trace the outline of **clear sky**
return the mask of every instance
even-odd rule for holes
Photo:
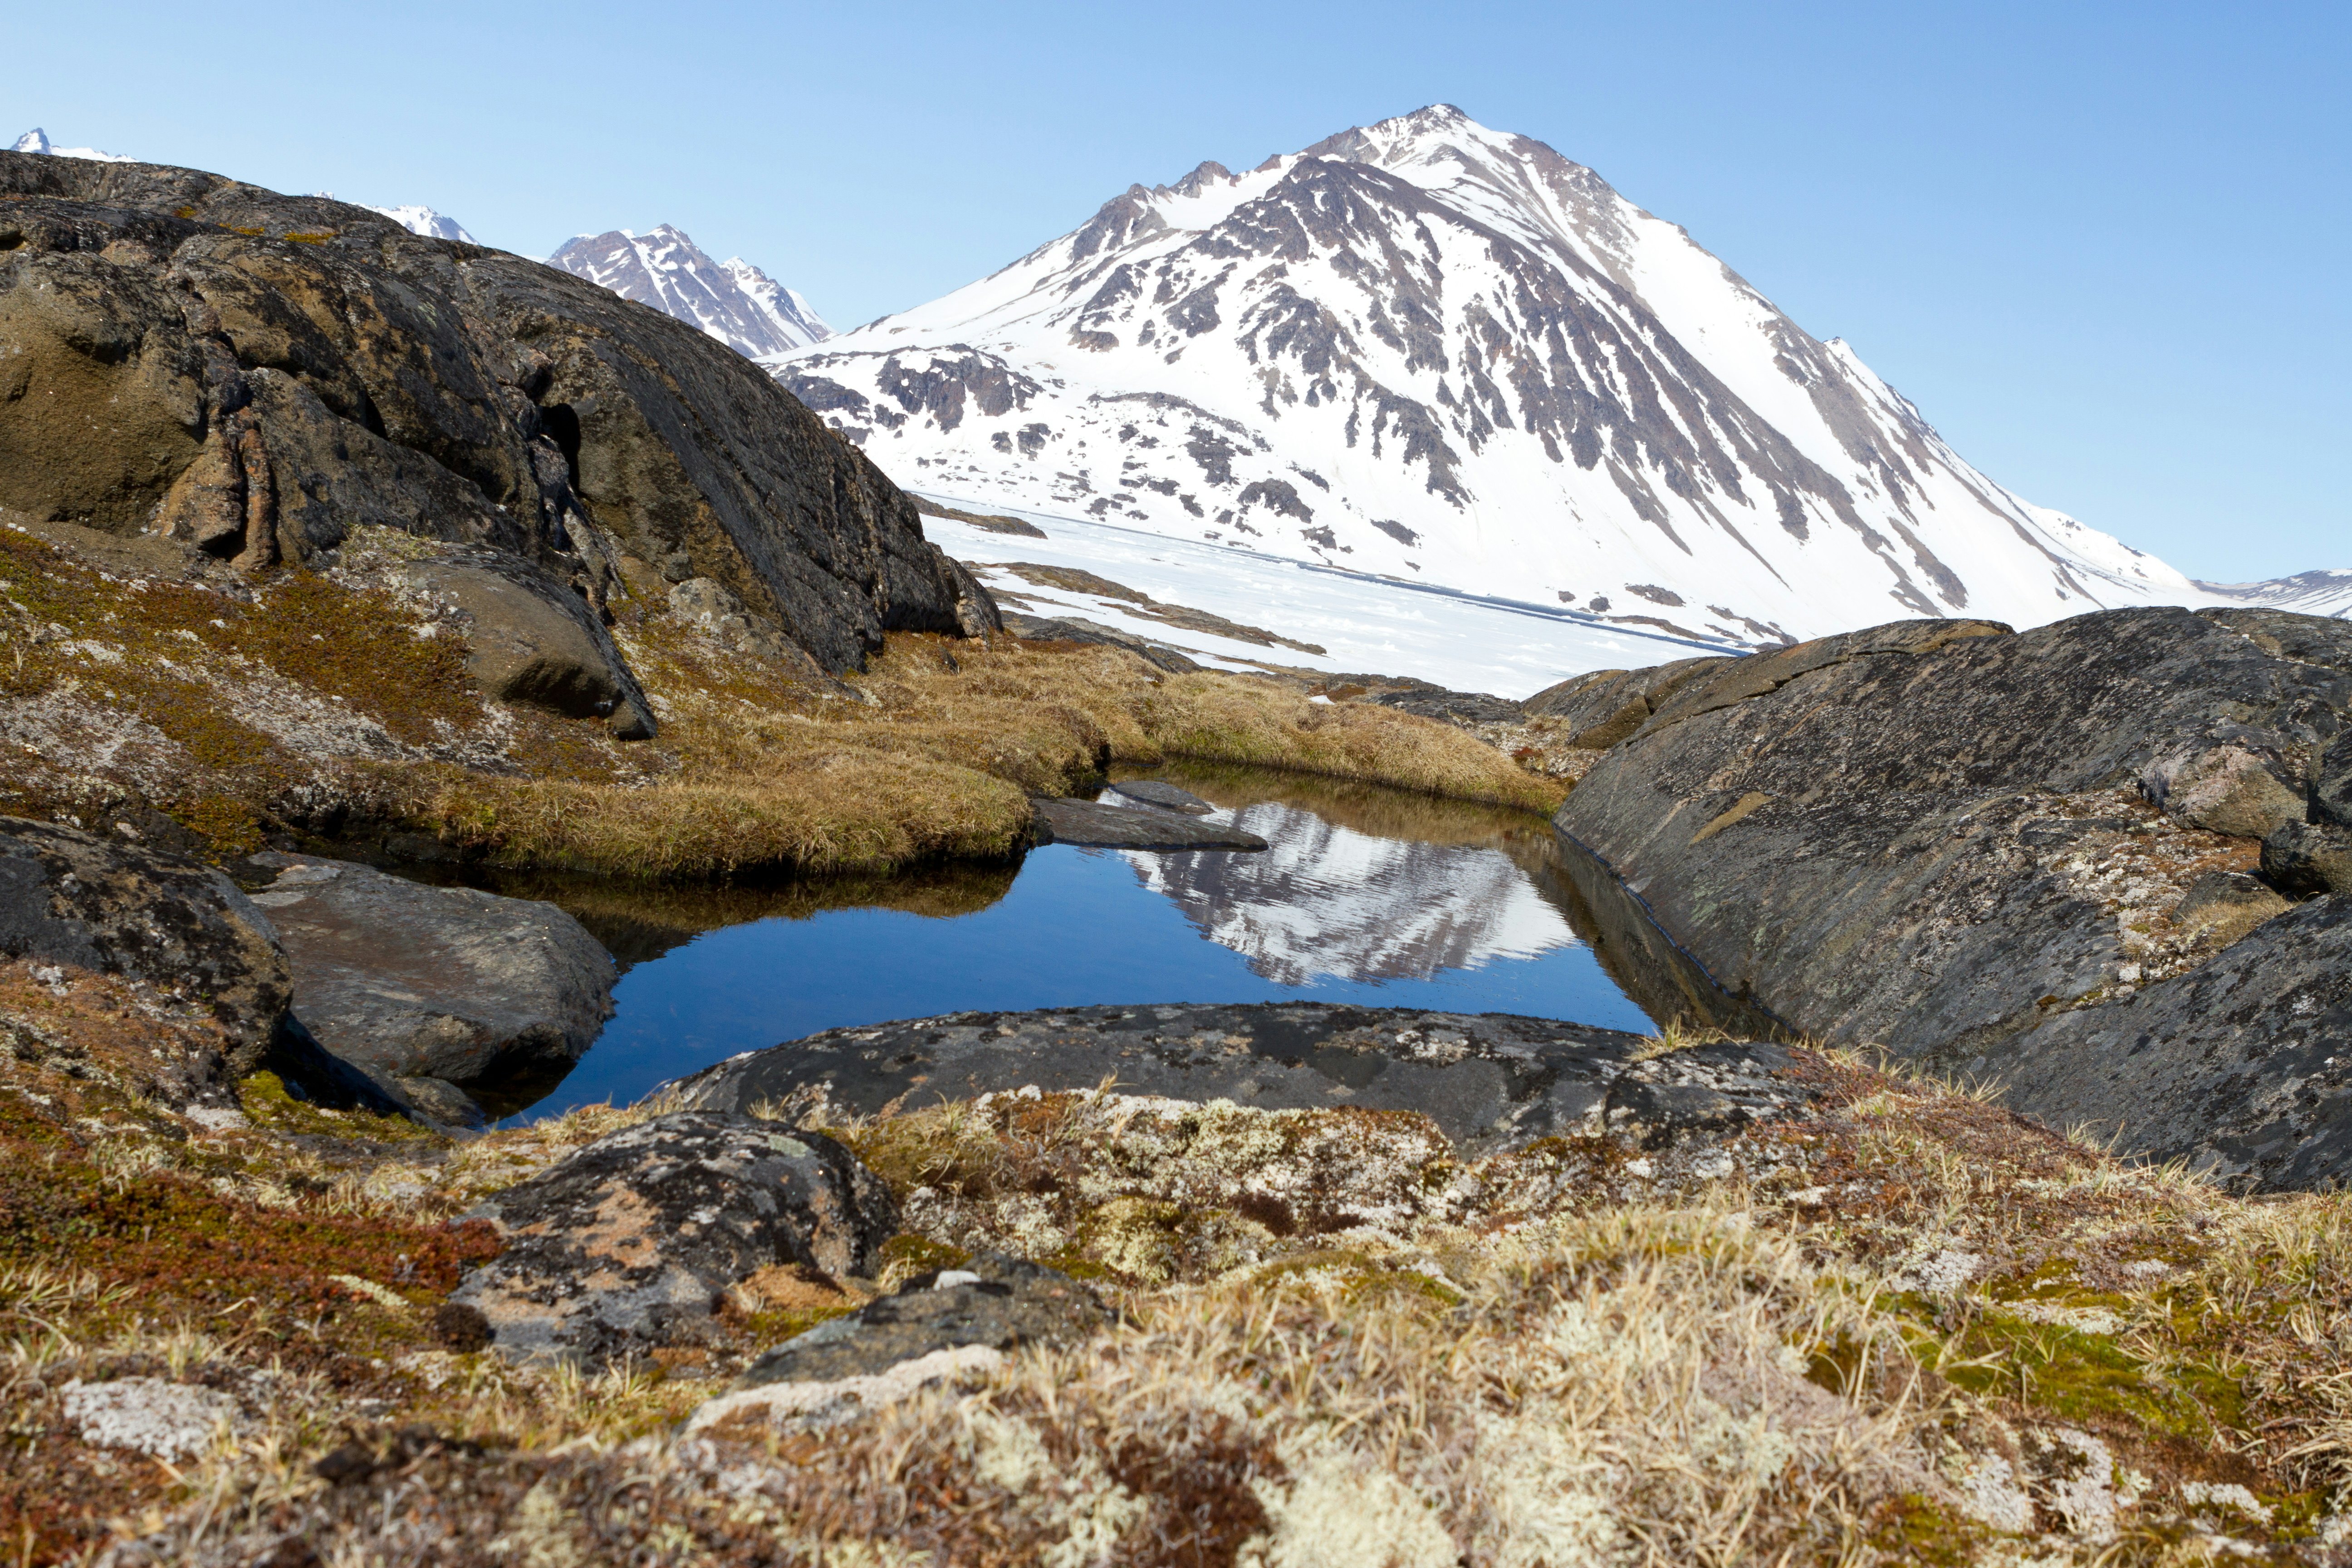
[[[2008,485],[2210,579],[2250,579],[2352,561],[2352,8],[2336,0],[2282,5],[1490,4],[856,5],[245,4],[226,10],[174,3],[11,6],[0,137],[40,124],[57,140],[383,205],[422,201],[454,215],[485,242],[542,256],[573,233],[675,222],[715,255],[743,254],[845,327],[946,293],[1073,227],[1129,183],[1170,181],[1205,158],[1237,167],[1434,100],[1553,144],[1716,252],[1817,336],[1844,336],[1974,463]]]

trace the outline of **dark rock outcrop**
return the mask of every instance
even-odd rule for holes
[[[2231,1154],[2293,1077],[2291,1049],[2326,1018],[2213,1006],[2221,960],[2242,969],[2268,952],[2336,951],[2336,928],[2247,885],[2265,834],[2298,843],[2352,708],[2352,626],[2273,612],[2104,612],[2015,635],[1981,622],[1908,622],[1650,679],[1552,701],[1595,730],[1627,729],[1558,814],[1559,829],[1612,869],[1676,944],[1723,985],[1804,1033],[1969,1071],[2037,1063],[2020,1101],[2055,1120],[2116,1114],[2129,1146],[2154,1154],[2190,1152],[2254,1180],[2272,1177]],[[2110,1090],[2138,1074],[2146,1095],[2199,1108],[2194,1138],[2186,1121],[2133,1120]],[[2147,1060],[2127,1072],[2100,1047],[2128,1013],[2130,1049]]]
[[[2120,1131],[2126,1146],[2166,1158],[2182,1158],[2240,1186],[2295,1190],[2342,1184],[2352,1173],[2352,900],[2341,895],[2308,900],[2270,920],[2194,970],[2104,1005],[2063,1012],[2038,1028],[1951,1062],[1962,1073],[2004,1082],[2010,1104],[2059,1126],[2084,1121]]]
[[[1790,1060],[1780,1047],[1758,1043],[1703,1047],[1638,1060],[1643,1037],[1545,1019],[1290,1004],[1097,1007],[1014,1014],[972,1013],[831,1031],[728,1060],[678,1084],[686,1104],[730,1112],[765,1103],[793,1112],[872,1114],[911,1095],[955,1100],[1033,1087],[1045,1092],[1093,1089],[1115,1074],[1118,1091],[1197,1102],[1221,1099],[1265,1110],[1346,1107],[1420,1112],[1465,1152],[1481,1153],[1555,1134],[1637,1131],[1640,1141],[1776,1116],[1808,1100],[1808,1092],[1774,1078]]]
[[[615,969],[609,955],[575,919],[551,904],[505,898],[475,889],[425,886],[349,862],[266,852],[247,863],[275,877],[252,900],[267,910],[291,965],[297,1015],[320,1046],[435,1120],[460,1124],[479,1120],[480,1113],[462,1088],[489,1077],[560,1069],[587,1050],[609,1016]]]
[[[1042,617],[1009,612],[1003,615],[1003,627],[1022,639],[1120,647],[1135,653],[1155,667],[1171,673],[1199,672],[1203,667],[1178,650],[1082,617]]]
[[[117,975],[164,995],[204,1006],[222,1028],[231,1075],[239,1077],[258,1066],[279,1031],[292,993],[293,975],[269,919],[220,871],[189,859],[105,839],[72,828],[15,818],[0,818],[0,958],[37,960]]]
[[[2334,824],[2291,821],[2279,825],[2263,839],[2260,862],[2263,876],[2285,893],[2301,897],[2330,892],[2352,893],[2352,829]]]
[[[507,1239],[504,1252],[467,1277],[450,1300],[478,1311],[499,1353],[521,1362],[567,1360],[592,1364],[657,1346],[693,1344],[709,1335],[720,1293],[764,1267],[800,1264],[835,1277],[865,1274],[898,1224],[888,1190],[846,1150],[829,1138],[739,1115],[694,1111],[664,1116],[597,1139],[539,1176],[499,1193],[470,1215],[494,1223]]]
[[[1106,805],[1077,799],[1037,797],[1032,800],[1037,843],[1168,852],[1195,850],[1257,851],[1266,848],[1266,840],[1245,831],[1139,801],[1131,805]]]
[[[692,328],[553,268],[460,242],[419,237],[366,208],[270,192],[193,170],[0,153],[0,334],[13,350],[0,376],[0,509],[120,534],[158,532],[249,569],[315,559],[368,523],[511,556],[510,580],[551,608],[575,593],[591,605],[696,576],[717,580],[825,670],[856,668],[892,627],[978,634],[998,625],[987,594],[923,538],[914,502],[755,366]],[[604,691],[548,676],[518,678],[528,700],[639,708],[621,669]]]

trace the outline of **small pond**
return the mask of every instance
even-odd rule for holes
[[[1317,1000],[1465,1012],[1513,1012],[1646,1033],[1654,1020],[1627,991],[1659,992],[1633,942],[1601,938],[1579,875],[1544,818],[1370,786],[1254,770],[1174,766],[1150,774],[1191,789],[1270,845],[1265,852],[1166,855],[1053,846],[1032,851],[1015,867],[936,869],[901,878],[672,890],[564,879],[499,879],[498,890],[559,902],[606,943],[622,965],[614,1016],[596,1046],[557,1084],[520,1085],[495,1108],[525,1121],[594,1101],[629,1102],[666,1081],[736,1054],[832,1027],[972,1009],[1013,1010],[1100,1004]]]

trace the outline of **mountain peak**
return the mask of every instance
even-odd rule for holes
[[[43,129],[37,126],[18,138],[12,150],[19,153],[58,156],[106,163],[134,163],[135,159],[90,148],[68,148],[55,145]]]
[[[811,345],[834,334],[803,298],[739,257],[719,262],[708,256],[683,230],[667,222],[642,235],[627,228],[576,237],[548,258],[548,264],[574,273],[627,298],[652,306],[698,328],[750,357],[772,355]]]
[[[457,221],[427,205],[416,205],[384,206],[361,204],[370,210],[390,218],[413,233],[422,236],[474,244],[479,243]]]
[[[2030,626],[2110,605],[2202,602],[2179,573],[2074,521],[2029,505],[1970,467],[1844,343],[1815,340],[1679,227],[1643,211],[1594,173],[1535,139],[1493,129],[1445,103],[1346,131],[1240,174],[1204,163],[1171,185],[1130,186],[1076,230],[962,290],[780,361],[778,377],[900,479],[963,496],[1489,595],[1710,642],[1776,643],[1902,616],[1982,616]]]

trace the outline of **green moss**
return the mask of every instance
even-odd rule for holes
[[[361,1110],[331,1110],[292,1098],[278,1075],[261,1070],[240,1080],[235,1088],[241,1106],[254,1123],[275,1131],[382,1142],[413,1142],[446,1147],[448,1138],[403,1116],[377,1114]]]
[[[847,1302],[833,1305],[750,1313],[741,1320],[743,1333],[762,1351],[796,1337],[824,1322],[856,1311],[856,1304]]]
[[[1905,1493],[1878,1507],[1870,1521],[1868,1543],[1885,1562],[1925,1564],[1931,1568],[1954,1568],[1980,1562],[1993,1533],[1979,1523],[1948,1511],[1918,1493]]]

